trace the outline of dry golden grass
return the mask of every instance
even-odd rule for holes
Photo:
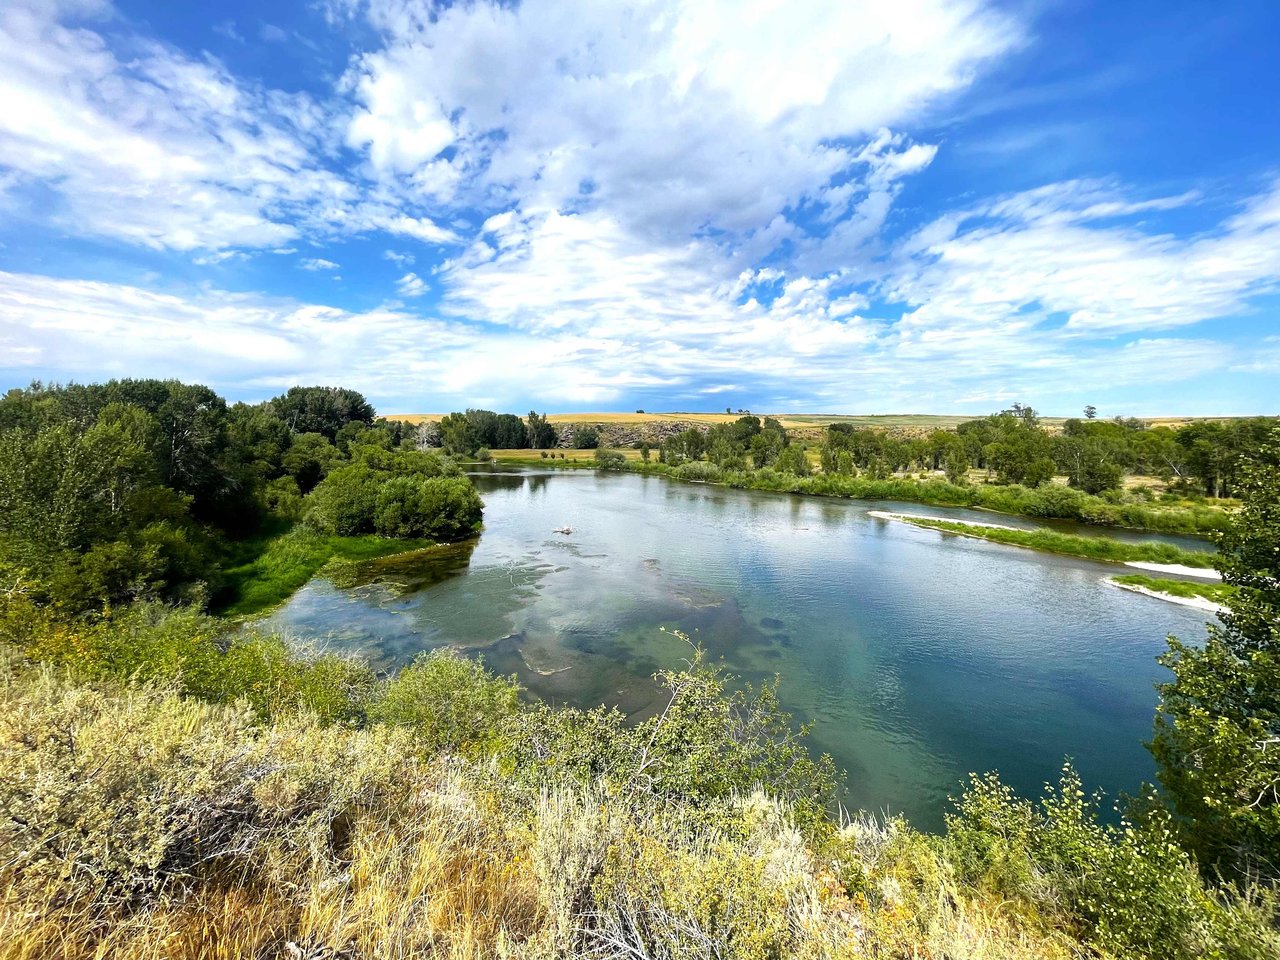
[[[871,415],[856,415],[785,413],[768,414],[752,411],[758,417],[773,416],[788,430],[819,429],[833,423],[847,423],[856,427],[909,431],[954,430],[959,424],[980,418],[980,415],[881,414]],[[548,413],[547,420],[553,424],[582,423],[609,425],[639,425],[649,423],[689,423],[711,425],[733,422],[744,414],[711,412],[630,413],[621,412]],[[1198,422],[1224,422],[1237,418],[1225,417],[1148,417],[1143,419],[1149,426],[1176,428]],[[388,419],[413,423],[438,422],[446,415],[437,413],[385,414]],[[1067,417],[1042,417],[1041,422],[1052,431],[1060,430]]]
[[[975,418],[971,416],[923,415],[873,415],[783,414],[752,413],[761,418],[771,416],[788,429],[820,428],[832,423],[850,423],[856,426],[890,429],[953,429],[956,425]],[[640,425],[650,423],[686,423],[712,425],[734,422],[744,415],[709,412],[637,413],[582,412],[572,413],[548,414],[546,419],[553,424],[580,423],[610,425]],[[384,415],[389,419],[412,423],[439,422],[445,414],[395,414]],[[1047,418],[1045,422],[1051,424],[1061,424],[1061,419]]]
[[[555,453],[557,462],[560,460],[560,454],[564,455],[565,460],[595,461],[595,449],[557,449],[553,451],[548,451],[525,449],[499,449],[491,451],[492,458],[501,461],[516,461],[536,463],[544,461],[543,453]],[[630,448],[614,448],[628,460],[642,460],[640,451]],[[656,458],[656,451],[650,455]]]

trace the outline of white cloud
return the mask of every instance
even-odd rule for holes
[[[106,236],[149,247],[184,250],[277,245],[298,235],[296,223],[317,195],[341,198],[349,189],[340,179],[310,164],[305,124],[313,106],[305,98],[263,94],[239,86],[216,61],[192,59],[154,42],[134,38],[128,57],[118,57],[99,34],[83,26],[66,26],[58,20],[81,21],[85,10],[19,0],[0,11],[0,147],[0,165],[53,189],[57,200],[51,219],[74,232]],[[104,6],[95,12],[104,19],[112,12]]]
[[[412,202],[375,197],[355,172],[334,169],[331,158],[342,142],[334,127],[333,106],[301,93],[286,93],[241,82],[214,58],[193,56],[123,29],[110,6],[14,0],[0,8],[0,174],[12,208],[24,188],[33,188],[26,217],[80,235],[102,237],[155,249],[211,251],[278,246],[304,236],[385,231],[435,243],[453,243],[453,232],[439,226]],[[263,36],[276,40],[277,28],[263,25]],[[221,33],[234,36],[234,25],[221,24]]]
[[[348,144],[366,149],[371,166],[400,189],[477,203],[502,203],[522,216],[604,210],[628,233],[660,242],[681,241],[708,228],[729,231],[744,244],[797,203],[819,200],[834,180],[866,177],[876,192],[930,162],[934,147],[904,143],[879,129],[910,120],[969,83],[977,67],[1020,42],[1012,23],[968,0],[916,0],[868,5],[825,0],[798,5],[646,2],[626,4],[596,0],[531,0],[512,6],[486,2],[442,8],[396,0],[375,0],[362,8],[385,36],[385,47],[358,58],[346,81],[359,106],[348,125]],[[868,156],[861,140],[902,146],[888,157]]]
[[[1059,316],[1067,334],[1084,337],[1169,329],[1241,312],[1250,298],[1280,289],[1280,181],[1214,229],[1187,237],[1150,232],[1131,222],[1107,221],[1194,202],[1194,195],[1144,200],[1127,199],[1116,186],[1072,181],[1009,196],[933,222],[903,244],[904,258],[882,287],[885,296],[917,307],[904,322],[904,334],[924,349],[941,350],[958,339],[999,324],[1027,327]]]
[[[410,272],[400,278],[397,282],[397,291],[400,297],[415,298],[421,296],[427,292],[429,288],[427,283],[415,273]]]
[[[1191,325],[1239,313],[1280,279],[1280,185],[1264,192],[1209,229],[1178,233],[1159,225],[1209,202],[1194,192],[1150,197],[1106,180],[1073,180],[991,199],[973,199],[892,243],[902,184],[931,168],[940,150],[906,132],[968,88],[982,68],[1023,42],[1018,27],[977,0],[775,3],[567,0],[439,5],[411,0],[332,2],[329,16],[365,16],[377,31],[376,47],[356,57],[330,97],[285,94],[236,79],[223,64],[132,35],[107,5],[76,7],[17,0],[0,11],[0,200],[5,211],[65,231],[159,249],[192,251],[195,264],[232,263],[256,248],[284,255],[337,235],[375,234],[396,268],[401,299],[436,292],[442,318],[422,318],[401,305],[367,313],[208,290],[178,295],[119,285],[6,274],[0,287],[0,351],[14,363],[89,376],[125,372],[206,377],[221,385],[331,379],[376,386],[375,395],[411,396],[429,382],[443,405],[495,394],[597,404],[636,389],[693,397],[724,389],[829,408],[944,409],[1001,391],[1027,398],[1248,367],[1251,361]],[[228,359],[243,349],[262,359],[246,371]],[[301,269],[338,271],[336,262],[307,257]]]

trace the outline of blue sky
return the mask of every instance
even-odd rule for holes
[[[401,0],[195,4],[93,0],[8,0],[0,22],[0,385],[154,375],[208,383],[233,399],[264,399],[295,383],[337,383],[364,391],[383,412],[432,412],[477,405],[509,410],[710,410],[985,413],[1017,400],[1060,415],[1094,403],[1103,415],[1280,413],[1280,4],[1262,0],[1221,3],[772,0],[535,0],[454,4]]]

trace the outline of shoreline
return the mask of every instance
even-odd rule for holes
[[[1127,544],[1110,538],[1058,533],[1044,528],[1024,528],[974,522],[966,520],[875,510],[867,513],[879,519],[901,522],[915,527],[1021,549],[1076,558],[1092,562],[1137,566],[1150,571],[1175,574],[1182,573],[1208,580],[1221,579],[1216,571],[1176,560],[1195,561],[1200,555],[1174,547],[1154,551],[1154,556],[1162,556],[1171,562],[1129,559],[1135,556],[1153,556],[1150,545]]]
[[[948,517],[916,514],[907,514],[873,509],[866,511],[868,515],[878,519],[895,520],[911,523],[916,520],[961,524],[974,527],[978,529],[993,529],[1008,530],[1018,532],[1028,532],[1028,528],[989,523],[980,524]],[[976,509],[974,508],[960,508],[964,509]]]
[[[1224,605],[1199,597],[1181,597],[1159,591],[1152,590],[1140,585],[1119,583],[1113,578],[1107,577],[1105,582],[1117,588],[1179,605],[1201,610],[1216,614],[1228,612],[1229,608]]]
[[[679,476],[673,469],[659,463],[627,459],[623,466],[615,471],[645,476],[657,476],[680,482],[705,484],[749,491],[826,499],[851,500],[871,503],[890,500],[987,512],[1000,516],[1052,521],[1059,520],[1097,528],[1179,536],[1210,542],[1215,529],[1189,529],[1147,523],[1090,521],[1083,517],[1057,514],[1050,516],[976,502],[969,498],[931,497],[924,495],[930,484],[946,485],[940,478],[924,481],[897,477],[873,483],[895,486],[891,491],[870,493],[807,489],[801,488],[808,482],[826,476],[820,473],[794,478],[795,484],[787,486],[759,485],[719,478],[690,478]],[[543,461],[530,458],[494,457],[494,464],[520,469],[543,468],[554,470],[600,470],[600,465],[589,459],[567,461],[550,459]],[[1187,512],[1186,508],[1155,508],[1152,512],[1173,514]],[[974,485],[954,489],[973,490]]]
[[[1218,571],[1208,568],[1193,567],[1183,564],[1166,564],[1143,561],[1123,561],[1126,566],[1153,572],[1174,574],[1202,580],[1221,582],[1222,578]]]

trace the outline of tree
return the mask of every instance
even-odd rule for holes
[[[474,443],[471,432],[468,428],[468,420],[465,414],[454,412],[444,417],[440,422],[439,429],[441,445],[446,453],[454,455],[472,456],[480,443]]]
[[[1212,624],[1204,647],[1189,646],[1172,637],[1162,663],[1173,671],[1174,679],[1160,686],[1160,702],[1151,749],[1158,763],[1159,775],[1177,812],[1186,820],[1188,841],[1204,866],[1235,874],[1256,873],[1280,880],[1280,432],[1276,430],[1268,444],[1242,466],[1237,490],[1244,502],[1230,529],[1220,537],[1218,567],[1225,582],[1235,588],[1220,626]]]
[[[788,446],[779,453],[773,465],[776,470],[800,476],[808,476],[811,472],[809,463],[804,450],[798,446]]]
[[[282,458],[282,465],[285,472],[295,480],[301,493],[309,493],[342,458],[340,452],[322,433],[304,433],[293,438],[293,442]]]
[[[1096,419],[1097,413],[1097,408],[1093,405],[1085,405],[1083,412],[1086,419],[1091,421]]]
[[[573,432],[573,444],[575,448],[582,449],[594,449],[598,447],[599,443],[599,435],[597,430],[593,427],[588,426],[575,428]]]
[[[492,446],[498,449],[522,449],[529,447],[529,440],[528,431],[524,423],[519,417],[512,414],[501,414],[497,418]]]
[[[529,412],[527,423],[530,447],[534,449],[549,449],[555,446],[558,438],[555,428],[547,421],[545,414],[540,415],[533,411]]]
[[[970,466],[970,461],[962,443],[956,443],[949,446],[945,454],[944,467],[948,481],[954,484],[959,484],[966,480]]]
[[[621,451],[604,448],[596,448],[594,456],[596,463],[600,469],[618,471],[625,469],[626,460],[625,456]]]
[[[372,425],[375,415],[374,409],[360,392],[343,388],[317,386],[313,387],[292,387],[286,393],[271,400],[270,404],[276,414],[296,433],[317,432],[333,440],[344,425],[354,421]]]

